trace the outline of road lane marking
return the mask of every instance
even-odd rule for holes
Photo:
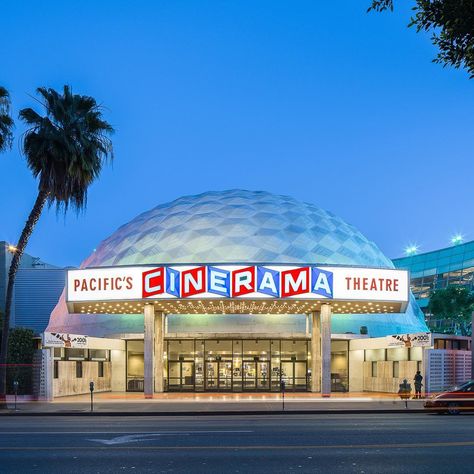
[[[129,430],[125,431],[24,431],[0,432],[0,435],[14,435],[18,434],[23,435],[46,435],[69,434],[119,434],[123,435],[130,434],[160,434],[164,435],[173,434],[190,434],[188,435],[207,433],[215,434],[224,433],[253,433],[253,430],[202,430],[194,431],[190,430],[184,431],[174,430],[155,432],[157,431],[138,431]]]
[[[88,441],[97,442],[106,445],[111,445],[132,443],[136,443],[153,438],[164,436],[188,436],[198,434],[224,434],[247,433],[253,433],[253,431],[247,430],[208,430],[204,431],[179,431],[157,432],[139,433],[120,436],[109,439],[88,439]]]
[[[121,450],[125,449],[136,450],[154,450],[158,451],[171,450],[202,450],[206,449],[219,450],[288,450],[351,449],[368,449],[423,448],[454,447],[470,446],[474,446],[474,441],[460,441],[458,442],[441,442],[419,443],[370,444],[352,445],[304,445],[300,446],[296,445],[250,445],[220,446],[208,446],[204,445],[196,446],[131,446],[127,447],[121,446],[76,446],[72,447],[66,446],[53,446],[0,447],[0,451],[46,451],[89,450]]]

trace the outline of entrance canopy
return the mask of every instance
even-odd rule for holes
[[[319,311],[322,304],[332,305],[332,312],[339,314],[396,313],[405,312],[409,299],[409,276],[407,271],[382,268],[300,265],[230,264],[200,265],[145,265],[90,268],[67,271],[66,300],[70,313],[107,314],[123,314],[142,313],[145,304],[153,304],[156,311],[171,314],[301,314]]]

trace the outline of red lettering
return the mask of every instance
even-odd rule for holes
[[[282,283],[281,288],[281,295],[283,298],[297,295],[309,292],[309,268],[307,267],[284,271],[281,274]]]
[[[393,286],[393,291],[398,291],[398,287],[399,281],[398,279],[394,279],[393,281],[394,287]]]
[[[347,285],[346,289],[349,290],[350,290],[350,284],[352,279],[353,278],[349,277],[344,278],[346,279]]]
[[[182,272],[181,277],[181,294],[183,298],[203,293],[206,291],[206,267],[203,266],[195,268]]]
[[[160,267],[142,273],[142,294],[143,298],[149,297],[155,295],[164,293],[165,289],[165,282],[164,280],[165,276],[164,267]]]
[[[366,291],[368,290],[368,278],[363,278],[363,290]]]
[[[386,291],[392,291],[392,280],[388,279],[386,281]]]
[[[80,280],[78,279],[74,279],[74,291],[77,291],[80,285]]]
[[[96,286],[97,280],[95,278],[91,278],[89,284],[89,289],[92,291],[96,291]]]
[[[375,290],[376,292],[377,288],[377,282],[375,278],[374,277],[371,281],[370,291]]]
[[[126,289],[132,289],[133,285],[132,281],[132,277],[127,277],[126,280]]]
[[[255,267],[247,267],[242,269],[233,271],[232,274],[232,296],[236,297],[255,292]]]

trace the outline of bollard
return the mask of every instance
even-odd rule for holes
[[[93,397],[94,387],[94,383],[92,380],[90,383],[91,403],[90,408],[91,414],[93,411]]]

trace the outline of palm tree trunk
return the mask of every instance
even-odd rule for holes
[[[29,215],[22,232],[17,246],[13,255],[9,270],[4,314],[3,321],[2,335],[0,347],[0,408],[6,408],[6,392],[7,354],[11,309],[13,298],[13,293],[15,278],[22,257],[30,237],[36,224],[40,217],[44,206],[49,195],[48,192],[40,190],[34,205]]]

